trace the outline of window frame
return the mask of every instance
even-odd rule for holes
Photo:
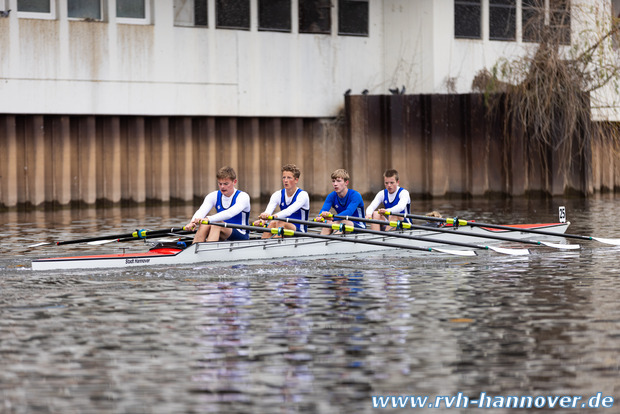
[[[176,13],[174,14],[173,19],[173,27],[184,27],[209,28],[209,0],[201,0],[204,4],[205,9],[204,12],[205,12],[203,17],[205,21],[205,24],[196,24],[197,18],[196,20],[197,13],[196,4],[197,0],[192,0],[192,8],[191,12],[192,22],[188,23],[181,22],[176,19]],[[177,0],[173,0],[173,11],[174,13],[174,8]]]
[[[338,22],[338,35],[341,36],[364,37],[370,37],[370,0],[338,0],[338,14],[337,18]],[[366,3],[366,23],[365,32],[357,32],[359,33],[351,32],[346,32],[342,30],[342,26],[341,21],[343,17],[342,13],[343,9],[342,4],[346,2],[347,3]]]
[[[120,24],[144,25],[148,25],[152,24],[152,0],[142,0],[144,4],[145,10],[145,18],[140,18],[118,17],[118,10],[114,10],[116,22]]]
[[[495,0],[497,1],[512,1],[512,4],[492,3],[494,0],[488,0],[488,10],[489,20],[488,24],[489,34],[489,41],[500,41],[517,42],[517,0]],[[492,10],[512,10],[512,17],[511,21],[513,22],[512,29],[513,29],[512,34],[511,32],[512,37],[501,37],[497,35],[493,36],[492,31]],[[507,23],[511,23],[508,20]]]
[[[454,38],[457,39],[482,40],[483,36],[483,4],[482,0],[454,0]],[[457,6],[462,6],[477,7],[479,12],[478,17],[478,35],[457,35],[457,19],[457,14],[456,12]]]
[[[69,0],[66,1],[67,11],[67,19],[70,21],[83,21],[91,19],[98,22],[105,21],[105,15],[106,9],[105,11],[106,0],[99,0],[100,16],[102,16],[98,19],[83,17],[73,17],[69,16]]]
[[[248,19],[248,23],[247,27],[238,26],[232,25],[224,25],[220,24],[219,20],[220,16],[219,9],[221,0],[215,0],[215,28],[222,30],[235,30],[252,31],[252,4],[251,0],[243,0],[247,1]]]
[[[293,6],[292,1],[288,0],[287,2],[288,6],[288,29],[280,28],[266,27],[262,26],[261,13],[263,5],[271,0],[257,0],[257,30],[263,32],[267,31],[283,33],[292,33],[293,27],[293,14],[292,16]]]
[[[50,7],[50,12],[40,12],[20,11],[16,0],[16,10],[18,18],[31,19],[53,20],[57,20],[56,0],[48,0]],[[5,9],[9,6],[5,5]]]

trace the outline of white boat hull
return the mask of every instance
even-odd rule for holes
[[[434,229],[405,231],[404,234],[438,240],[438,242],[421,241],[401,238],[391,237],[389,232],[382,236],[371,234],[347,234],[340,237],[344,240],[325,240],[308,237],[299,237],[279,239],[269,239],[195,244],[183,250],[164,248],[142,253],[127,253],[38,259],[32,262],[32,270],[94,269],[103,268],[127,268],[145,266],[190,265],[203,263],[212,264],[223,263],[227,264],[248,261],[280,260],[341,255],[352,255],[390,250],[395,250],[394,246],[382,246],[362,243],[369,240],[401,245],[405,249],[411,247],[428,249],[437,247],[455,250],[460,249],[440,242],[443,240],[475,244],[483,248],[487,243],[498,241],[491,237],[485,238],[472,236],[471,234],[508,237],[518,240],[548,239],[554,236],[538,236],[534,234],[517,230],[513,231],[495,230],[478,227],[461,226],[448,233],[433,231]],[[570,223],[554,223],[552,224],[526,225],[530,229],[541,229],[555,233],[561,237]]]

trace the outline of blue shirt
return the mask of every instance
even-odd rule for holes
[[[362,197],[360,193],[349,188],[344,198],[340,198],[335,191],[331,192],[327,197],[321,209],[321,212],[326,211],[330,211],[333,207],[339,216],[346,216],[364,218],[364,205]],[[355,227],[362,228],[366,228],[364,223],[357,221],[351,220],[354,224]]]

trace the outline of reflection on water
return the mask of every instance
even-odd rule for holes
[[[24,246],[39,241],[86,237],[96,231],[111,234],[142,228],[178,227],[194,212],[191,206],[0,214],[3,242],[0,264],[0,412],[159,412],[245,412],[249,413],[302,412],[349,413],[372,412],[372,395],[466,395],[476,398],[482,391],[490,395],[593,395],[598,392],[619,398],[620,352],[620,279],[616,264],[620,248],[580,241],[582,248],[573,252],[533,247],[531,257],[511,257],[485,252],[472,258],[431,255],[415,258],[405,255],[373,255],[357,259],[284,260],[276,263],[118,270],[111,271],[33,272],[28,267],[31,258],[74,250],[101,250],[93,246],[49,246],[33,250]],[[567,205],[571,233],[619,238],[620,231],[610,226],[619,211],[613,195],[585,200],[509,201],[439,200],[420,203],[419,211],[437,209],[446,214],[488,222],[555,221],[559,205]],[[141,249],[139,242],[129,248]]]

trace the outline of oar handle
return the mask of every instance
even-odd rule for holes
[[[333,224],[318,222],[316,220],[312,221],[308,221],[304,220],[289,218],[275,218],[269,215],[268,220],[275,220],[292,223],[298,224],[302,224],[310,226],[314,226],[326,228],[329,228],[335,231],[349,232],[350,233],[356,230],[354,226],[346,225],[342,223],[331,223]]]

